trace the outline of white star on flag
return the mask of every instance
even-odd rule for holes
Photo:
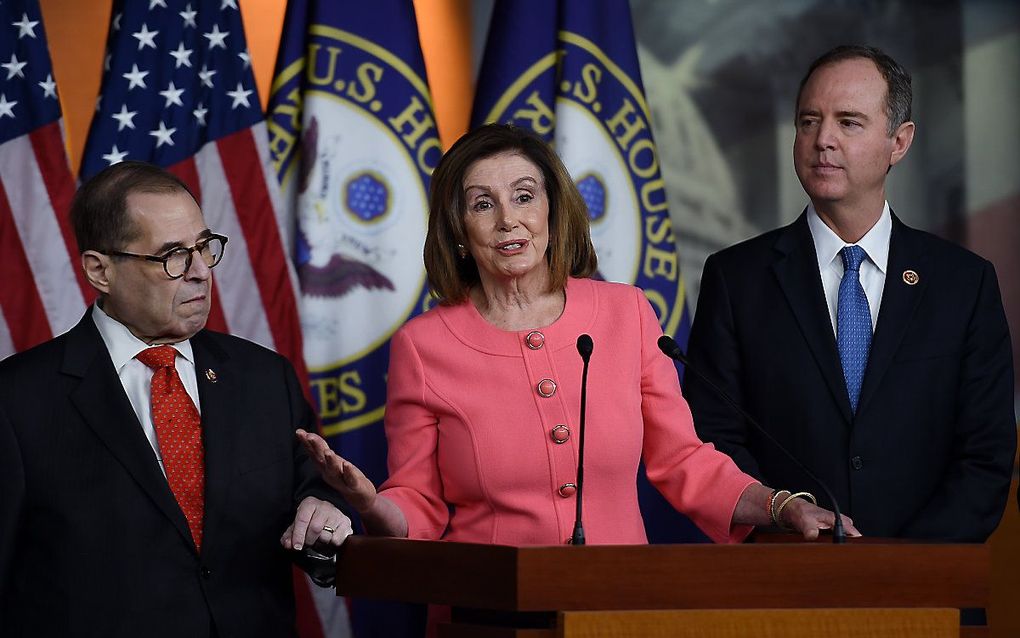
[[[158,92],[161,95],[167,100],[163,108],[168,108],[172,103],[183,107],[183,103],[180,96],[184,93],[184,89],[177,89],[171,80],[166,90]]]
[[[113,118],[118,121],[118,132],[126,128],[135,129],[133,118],[137,115],[137,111],[128,111],[125,103],[121,108],[120,112],[112,114]]]
[[[146,71],[140,71],[137,66],[137,64],[132,64],[132,68],[131,72],[122,74],[125,79],[129,80],[129,85],[128,90],[138,87],[145,89],[148,88],[143,78],[150,72]]]
[[[206,126],[206,122],[205,117],[209,110],[203,106],[201,102],[199,102],[197,108],[193,110],[193,114],[198,122],[203,126]]]
[[[203,65],[202,70],[198,74],[201,83],[209,88],[213,88],[212,76],[218,72],[215,70],[208,70],[207,65]]]
[[[233,98],[232,109],[236,109],[241,103],[246,107],[250,107],[248,96],[254,91],[250,90],[244,90],[242,84],[238,82],[236,90],[226,92],[227,95]]]
[[[150,0],[149,11],[152,11],[156,6],[160,6],[164,8],[168,8],[167,7],[165,0]]]
[[[11,61],[0,65],[9,71],[6,80],[11,80],[13,77],[18,76],[24,78],[24,74],[22,70],[27,64],[27,62],[20,62],[17,58],[15,53],[11,53]]]
[[[183,41],[182,41],[176,50],[168,52],[176,60],[175,69],[180,68],[182,65],[191,68],[190,56],[194,50],[190,49],[185,49]]]
[[[239,8],[234,0],[223,0],[220,9],[221,11],[227,8],[232,8],[236,10]]]
[[[37,85],[43,89],[44,93],[44,97],[49,97],[56,98],[56,84],[52,77],[52,74],[48,74],[46,80],[42,82],[38,82]]]
[[[102,155],[102,159],[106,160],[111,165],[116,164],[122,162],[127,155],[127,152],[120,152],[115,144],[110,152],[110,153]]]
[[[251,61],[250,55],[247,49],[237,54],[238,56],[243,62],[246,69],[250,67]]]
[[[12,26],[20,27],[19,28],[18,38],[20,39],[26,35],[35,38],[34,27],[40,23],[37,21],[30,21],[28,18],[27,13],[24,13],[20,22],[11,22]]]
[[[195,19],[197,12],[191,8],[191,4],[190,3],[185,6],[185,11],[179,12],[179,15],[184,19],[184,27],[198,28]]]
[[[154,39],[156,35],[158,35],[159,31],[148,31],[147,25],[143,23],[140,31],[131,34],[138,40],[138,50],[141,51],[144,47],[149,46],[156,50],[156,45]]]
[[[177,128],[167,128],[162,120],[159,123],[159,129],[148,132],[150,135],[156,138],[156,148],[161,147],[164,143],[170,146],[175,145],[172,139],[172,135],[176,132]]]
[[[219,25],[214,24],[212,31],[202,35],[208,39],[209,39],[209,47],[210,51],[218,46],[226,49],[225,39],[229,35],[229,31],[223,32],[219,31]]]
[[[7,101],[5,94],[0,94],[0,118],[7,116],[14,118],[13,108],[19,101]]]

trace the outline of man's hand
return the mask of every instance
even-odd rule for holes
[[[325,555],[333,555],[347,537],[354,533],[350,519],[331,503],[309,496],[302,500],[297,509],[294,521],[288,526],[281,539],[281,544],[287,549],[301,551],[306,545]]]

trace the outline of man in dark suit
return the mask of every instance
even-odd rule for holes
[[[841,509],[864,535],[983,542],[999,523],[1007,498],[1016,443],[1010,339],[992,264],[959,247],[901,224],[885,201],[886,173],[905,156],[913,140],[910,77],[892,58],[871,47],[839,47],[817,59],[802,81],[797,103],[794,165],[811,204],[794,223],[712,255],[706,264],[688,351],[692,364],[714,380],[832,489]],[[687,375],[685,391],[700,436],[734,457],[740,467],[775,487],[818,492],[817,487],[769,442],[752,429],[695,375]]]
[[[51,341],[0,362],[0,631],[4,636],[239,637],[293,635],[295,616],[291,563],[305,567],[316,579],[329,580],[334,552],[350,532],[350,521],[332,502],[340,498],[323,483],[295,436],[295,429],[313,427],[315,420],[291,365],[283,357],[243,339],[203,330],[210,308],[211,270],[221,260],[226,239],[210,231],[194,198],[176,177],[146,163],[128,162],[107,168],[80,189],[71,212],[86,279],[101,295],[75,328]]]

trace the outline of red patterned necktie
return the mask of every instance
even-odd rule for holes
[[[169,485],[186,518],[197,548],[201,549],[203,526],[204,500],[204,455],[200,416],[185,388],[175,367],[176,350],[168,344],[147,349],[136,355],[137,359],[154,371],[151,382],[151,401],[152,417]]]

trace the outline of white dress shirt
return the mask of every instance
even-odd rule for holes
[[[111,357],[113,364],[145,435],[153,449],[162,471],[166,474],[152,417],[150,389],[153,371],[140,361],[133,357],[150,346],[132,334],[128,328],[105,313],[98,304],[93,305],[92,317]],[[176,357],[175,366],[187,393],[201,414],[193,351],[189,339],[172,345],[181,356]]]
[[[862,248],[868,257],[860,265],[860,280],[868,301],[873,332],[876,325],[885,283],[892,227],[891,214],[888,202],[885,202],[881,216],[874,226],[855,244]],[[845,242],[823,222],[813,207],[809,203],[807,214],[809,227],[813,240],[826,301],[834,334],[837,334],[837,319],[838,291],[844,271],[843,262],[839,252],[845,247],[852,245]]]

